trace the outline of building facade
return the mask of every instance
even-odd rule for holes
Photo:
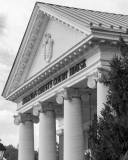
[[[14,115],[14,124],[19,125],[19,155],[18,160],[34,160],[34,131],[33,127],[34,123],[39,123],[39,160],[57,160],[56,147],[56,133],[59,137],[59,160],[85,160],[85,151],[89,149],[87,130],[93,119],[100,115],[100,111],[104,106],[108,89],[102,82],[103,76],[107,76],[109,69],[108,64],[113,55],[120,55],[120,53],[116,46],[119,40],[121,34],[125,41],[128,41],[127,27],[128,25],[128,16],[82,9],[75,8],[56,5],[37,2],[34,8],[20,47],[4,89],[2,96],[8,100],[17,103],[17,115]],[[59,120],[59,130],[56,132],[56,120]]]

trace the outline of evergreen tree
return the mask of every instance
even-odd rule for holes
[[[107,79],[104,76],[104,85],[106,85],[109,89],[107,98],[104,109],[102,109],[101,113],[101,117],[98,117],[96,121],[95,119],[92,123],[92,125],[89,130],[90,148],[91,148],[93,157],[97,160],[119,160],[126,159],[127,154],[125,155],[128,150],[128,46],[124,41],[122,37],[120,37],[120,40],[117,47],[119,48],[121,52],[121,56],[120,57],[115,55],[110,61],[109,65],[110,69]]]

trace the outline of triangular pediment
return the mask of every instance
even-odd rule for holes
[[[92,33],[91,28],[92,26],[96,26],[100,28],[108,28],[109,26],[112,28],[115,26],[123,30],[123,29],[127,28],[128,23],[127,20],[128,16],[123,16],[123,22],[121,15],[111,14],[93,11],[67,7],[63,6],[49,4],[37,2],[34,8],[29,22],[25,33],[18,52],[11,71],[5,86],[2,96],[6,98],[14,91],[20,87],[25,83],[32,77],[50,64],[54,62],[59,57],[72,47],[74,46],[83,39]],[[46,49],[45,40],[45,36],[48,32],[51,36],[52,41],[53,39],[53,54],[51,60],[47,63],[44,59],[44,49]]]
[[[40,44],[38,48],[32,63],[30,68],[24,81],[28,80],[30,78],[36,74],[52,62],[54,61],[68,50],[71,48],[83,39],[85,38],[85,35],[74,30],[63,24],[58,22],[53,19],[49,19],[48,23],[43,36],[40,42]],[[50,43],[51,42],[46,42],[46,38],[48,38],[44,36],[46,35],[48,34],[52,37],[47,41],[52,41],[51,43],[53,43],[53,46],[51,46],[51,51],[52,52],[48,51],[50,48],[50,46],[48,46]],[[51,57],[48,61],[48,58],[46,60],[45,57],[49,57],[51,56]],[[49,43],[49,44],[45,44],[45,43]]]
[[[56,10],[52,10],[51,14],[49,16],[49,10],[47,10],[47,6],[43,5],[43,6],[37,3],[35,6],[28,25],[24,36],[20,47],[18,52],[9,77],[4,89],[3,95],[6,97],[7,96],[16,89],[20,86],[24,84],[25,82],[36,74],[45,67],[51,62],[58,58],[58,57],[71,47],[76,44],[81,40],[86,37],[89,32],[89,30],[87,30],[87,34],[85,27],[83,32],[83,26],[77,25],[71,26],[69,25],[70,21],[64,14],[60,16],[59,20],[58,17],[58,11],[56,15]],[[44,49],[43,44],[45,40],[45,33],[49,33],[54,42],[53,43],[53,55],[51,60],[48,64],[44,59]],[[68,19],[69,23],[67,25],[67,21]]]

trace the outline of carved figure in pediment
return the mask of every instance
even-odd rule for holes
[[[44,47],[44,59],[48,64],[50,62],[53,54],[53,42],[54,42],[52,38],[51,40],[51,34],[50,33],[46,33],[45,36],[45,41],[43,45]]]

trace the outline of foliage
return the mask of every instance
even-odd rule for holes
[[[128,150],[123,158],[123,160],[128,160]]]
[[[117,47],[119,48],[121,52],[121,56],[120,57],[115,55],[110,61],[109,65],[110,69],[107,79],[104,79],[104,85],[106,85],[109,89],[107,99],[105,105],[104,103],[105,108],[101,110],[101,117],[98,117],[98,119],[93,121],[92,125],[89,130],[90,147],[92,151],[92,155],[94,156],[96,160],[118,160],[123,159],[123,158],[125,154],[128,150],[128,46],[124,41],[122,37],[120,37],[120,42],[119,42]]]
[[[5,146],[7,150],[6,149],[4,157],[8,160],[18,160],[18,149],[11,145],[7,145],[9,146]],[[35,156],[35,160],[38,160],[38,152],[36,151],[34,151]]]
[[[18,160],[18,149],[17,149],[11,145],[7,145],[9,146],[5,146],[7,150],[6,151],[4,157],[8,160]]]
[[[8,160],[18,160],[18,149],[11,145],[6,146],[4,147],[8,150],[5,151],[4,157]],[[57,159],[59,159],[59,145],[56,141],[56,147]],[[35,160],[38,160],[38,151],[34,151],[35,156]]]
[[[38,160],[38,151],[34,151],[35,155],[35,160]]]

